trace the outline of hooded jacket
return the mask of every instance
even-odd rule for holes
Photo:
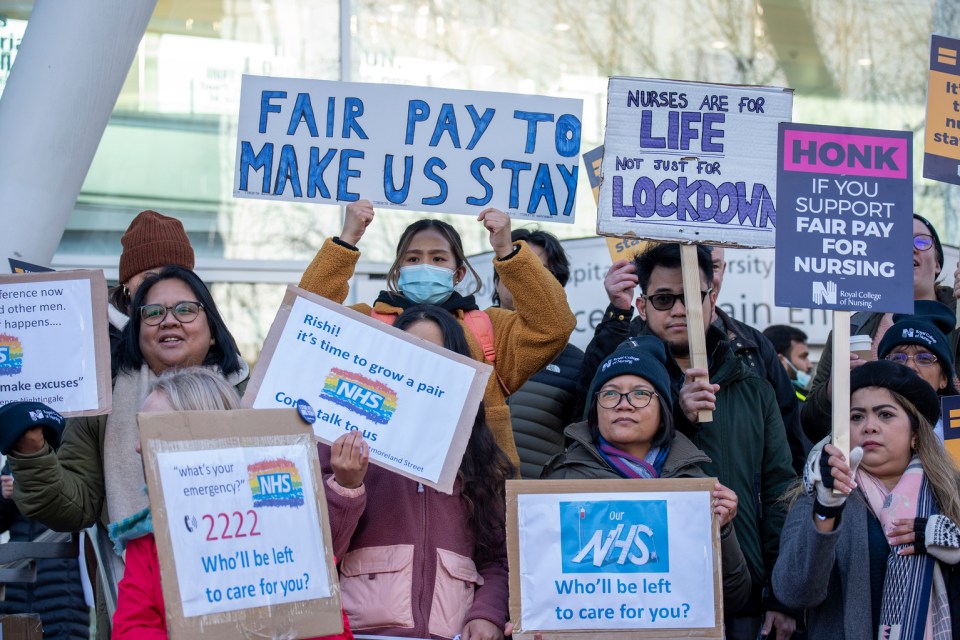
[[[517,241],[515,253],[502,259],[494,259],[494,267],[503,282],[514,295],[515,311],[492,307],[485,311],[492,322],[496,354],[495,375],[490,376],[483,398],[487,422],[496,442],[516,467],[519,460],[511,426],[510,414],[501,380],[511,393],[517,390],[534,374],[551,362],[563,349],[577,322],[569,307],[564,289],[524,241]],[[349,288],[348,282],[360,257],[360,250],[337,239],[327,239],[301,278],[300,287],[340,304],[346,299]],[[462,326],[472,355],[476,360],[485,361],[482,347],[464,321],[465,312],[477,308],[472,295],[464,297],[456,294],[441,306],[452,312]],[[358,303],[349,307],[366,315],[373,309],[382,314],[398,315],[411,303],[401,296],[383,291],[373,306]]]

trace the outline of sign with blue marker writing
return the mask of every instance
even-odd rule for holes
[[[329,444],[348,431],[361,432],[370,449],[370,462],[450,494],[457,474],[492,367],[430,343],[380,321],[295,287],[289,287],[245,392],[242,405],[253,408],[312,407],[314,415],[312,430],[319,440]]]
[[[776,223],[776,188],[777,126],[792,117],[792,91],[788,89],[616,77],[609,79],[607,113],[597,230],[600,235],[748,247],[774,247]]]
[[[198,411],[138,414],[138,423],[168,622],[170,640],[199,637],[234,638],[254,632],[263,637],[311,637],[339,633],[342,626],[329,520],[315,440],[295,410]]]
[[[483,208],[496,207],[514,218],[566,223],[574,223],[576,185],[579,176],[582,100],[573,99],[422,87],[266,77],[245,75],[242,82],[234,196],[287,201],[344,204],[364,198],[383,208],[477,215]]]
[[[912,132],[865,129],[786,123],[780,127],[781,155],[778,165],[778,209],[780,213],[777,235],[775,301],[777,306],[855,311],[913,313],[913,269],[912,236],[913,230]]]
[[[720,580],[719,531],[711,511],[711,491],[715,481],[700,479],[658,480],[542,480],[537,482],[507,481],[507,526],[510,573],[510,618],[515,624],[514,637],[525,640],[540,632],[551,638],[623,638],[722,637],[722,602]]]

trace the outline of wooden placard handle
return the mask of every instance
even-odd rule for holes
[[[700,300],[701,292],[700,271],[697,256],[697,244],[681,244],[681,260],[684,298],[687,321],[688,339],[691,364],[693,368],[708,369],[708,361],[706,347],[706,333],[704,329],[703,306],[694,302]],[[713,412],[708,410],[700,410],[698,414],[698,423],[713,422]]]
[[[849,460],[850,448],[850,322],[851,311],[833,311],[833,338],[832,351],[833,365],[831,374],[832,384],[832,442],[844,455],[845,459]]]

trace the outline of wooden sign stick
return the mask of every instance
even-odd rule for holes
[[[695,303],[700,301],[701,293],[700,271],[697,256],[697,244],[681,244],[681,261],[684,297],[687,321],[689,348],[691,364],[693,368],[708,369],[708,361],[706,349],[706,337],[704,329],[703,305]],[[698,423],[704,423],[713,422],[712,411],[702,410],[698,412]]]
[[[831,376],[832,384],[832,442],[843,454],[849,462],[850,444],[850,322],[851,311],[833,311],[833,337],[832,352],[833,364]]]

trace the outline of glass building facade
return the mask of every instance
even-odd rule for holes
[[[915,208],[935,222],[946,242],[957,243],[957,189],[920,178],[930,33],[960,36],[960,4],[955,0],[498,0],[159,0],[126,80],[54,260],[54,266],[100,266],[115,277],[122,233],[136,212],[150,208],[182,219],[197,253],[199,272],[210,282],[246,357],[254,360],[288,282],[295,282],[323,239],[339,232],[342,211],[337,207],[232,198],[241,74],[269,75],[527,93],[583,99],[583,151],[602,144],[607,78],[616,75],[793,87],[794,121],[915,131]],[[379,272],[391,261],[399,234],[419,214],[390,211],[379,216],[364,239],[362,272]],[[0,93],[30,18],[32,2],[0,0]],[[576,225],[543,225],[561,238],[593,235],[596,209],[586,180],[580,180]],[[469,254],[488,250],[485,230],[468,216],[447,216],[461,231]],[[360,298],[372,298],[369,288],[359,287]]]

